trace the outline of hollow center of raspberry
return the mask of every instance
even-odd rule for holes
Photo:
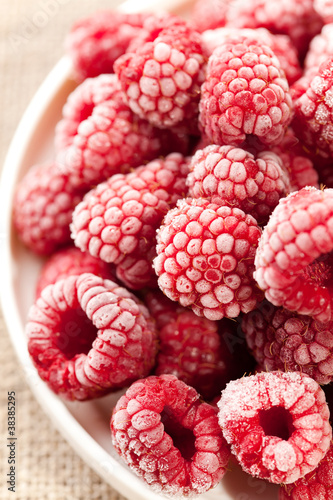
[[[195,446],[195,437],[192,431],[184,427],[179,423],[175,417],[172,408],[166,404],[161,414],[161,421],[164,426],[165,432],[172,438],[174,446],[179,450],[183,458],[187,461],[191,460],[193,456],[196,451]]]
[[[259,413],[259,420],[260,424],[264,431],[267,436],[275,436],[280,438],[284,440],[288,440],[295,430],[290,412],[283,407],[279,406],[274,406],[267,410],[261,410]]]
[[[332,274],[333,264],[333,252],[329,252],[331,253],[324,254],[319,257],[313,262],[305,268],[303,272],[303,276],[312,283],[319,286],[324,286],[333,290]]]
[[[91,348],[94,341],[97,335],[97,329],[86,315],[81,308],[70,310],[62,313],[62,317],[57,334],[56,333],[55,342],[56,346],[60,349],[67,359],[72,359],[75,355],[83,353],[83,354],[87,354]]]

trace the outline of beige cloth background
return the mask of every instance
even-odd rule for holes
[[[101,480],[75,453],[53,426],[35,400],[26,383],[11,345],[0,311],[0,496],[1,500],[101,500],[120,500],[124,498]],[[0,99],[1,103],[0,124],[0,166],[2,166],[11,138],[26,107],[41,82],[63,53],[62,43],[65,35],[74,20],[98,9],[115,7],[121,0],[0,0]],[[6,445],[7,431],[7,391],[15,390],[18,404],[16,418],[18,442],[17,451],[17,470],[16,494],[8,491],[6,482],[8,449]]]

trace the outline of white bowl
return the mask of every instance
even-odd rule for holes
[[[53,148],[54,128],[61,115],[62,107],[69,93],[74,89],[75,85],[71,78],[71,63],[65,56],[53,69],[34,96],[19,125],[11,144],[3,170],[0,195],[2,220],[0,228],[1,270],[1,298],[3,311],[12,342],[25,373],[27,381],[36,398],[55,426],[80,456],[107,482],[130,500],[159,500],[163,497],[153,492],[142,480],[135,476],[122,460],[118,456],[112,447],[109,429],[109,423],[112,410],[119,393],[96,400],[85,402],[65,402],[55,395],[39,377],[28,354],[24,330],[28,309],[33,302],[37,277],[43,261],[24,248],[17,238],[13,229],[11,219],[14,189],[18,182],[32,165],[53,158]],[[232,466],[232,471],[227,473],[218,486],[208,493],[197,497],[203,500],[276,500],[278,487],[253,478],[242,472],[238,467]],[[130,0],[121,5],[121,11],[132,12],[140,10],[168,10],[185,13],[193,0],[168,0],[167,5],[155,0],[140,1],[140,9],[136,0]]]

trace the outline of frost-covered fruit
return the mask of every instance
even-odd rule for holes
[[[115,268],[117,278],[128,288],[134,290],[140,290],[146,287],[151,288],[158,288],[157,279],[152,263],[156,253],[154,245],[147,253],[147,255],[141,255],[139,251],[137,256],[135,252],[132,254],[124,257],[124,258]]]
[[[226,14],[229,7],[232,3],[232,0],[196,0],[191,13],[191,22],[196,30],[200,32],[204,32],[206,30],[210,30],[224,26],[226,22]]]
[[[333,52],[333,24],[328,24],[322,27],[321,32],[312,39],[304,62],[304,70],[306,75],[310,70],[318,70],[321,64],[331,57]]]
[[[192,388],[172,375],[153,376],[134,382],[116,404],[111,420],[111,432],[113,444],[116,450],[134,472],[153,488],[156,492],[187,497],[206,492],[215,486],[224,475],[230,454],[229,450],[218,423],[216,408],[200,400],[199,394]]]
[[[284,373],[275,371],[267,373],[263,372],[237,380],[231,381],[223,392],[218,403],[219,411],[219,422],[226,440],[231,446],[231,450],[244,470],[254,476],[276,483],[293,483],[315,469],[328,451],[332,436],[332,431],[329,421],[329,410],[325,400],[325,394],[318,384],[308,375],[297,372]]]
[[[333,333],[333,322],[323,324],[313,319],[309,316],[301,315],[273,305],[267,301],[263,301],[257,309],[243,316],[242,321],[242,329],[245,333],[247,344],[253,355],[261,367],[267,371],[300,371],[309,375],[320,384],[329,384],[333,379]]]
[[[263,296],[252,278],[254,258],[261,231],[255,219],[241,210],[212,203],[208,200],[187,198],[178,202],[177,207],[168,212],[157,234],[157,256],[154,261],[155,271],[159,277],[158,282],[160,289],[172,300],[177,301],[184,307],[190,306],[197,315],[213,320],[218,320],[224,317],[237,317],[240,312],[248,312],[256,307],[257,302]]]
[[[292,101],[287,80],[277,57],[273,52],[270,47],[252,39],[234,37],[220,45],[214,50],[208,61],[206,79],[201,89],[201,97],[199,105],[199,122],[202,130],[214,144],[243,145],[248,137],[255,136],[264,144],[270,147],[282,141],[286,129],[292,118]]]
[[[304,188],[281,199],[278,205],[274,210],[260,240],[255,260],[255,277],[261,289],[265,291],[266,298],[275,305],[310,316],[319,321],[324,322],[332,321],[333,317],[332,259],[333,241],[333,189],[320,190],[310,187]]]
[[[270,151],[264,151],[254,155],[241,148],[230,146],[209,145],[203,149],[197,151],[190,161],[190,173],[187,179],[189,190],[189,195],[195,198],[206,198],[215,203],[239,208],[247,214],[251,215],[261,224],[266,223],[269,216],[280,199],[290,192],[290,182],[288,173],[279,157]]]
[[[326,25],[333,22],[333,1],[331,0],[313,0],[313,6],[318,15],[322,18],[323,21]]]
[[[29,352],[40,376],[54,392],[66,399],[84,400],[98,397],[126,386],[137,379],[148,375],[154,364],[157,351],[157,333],[154,322],[145,306],[132,294],[112,281],[104,279],[89,273],[78,276],[69,276],[49,285],[44,289],[34,305],[30,308],[26,330]]]

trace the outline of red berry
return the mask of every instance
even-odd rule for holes
[[[331,0],[313,0],[313,5],[314,9],[321,18],[326,25],[333,22],[333,1]]]
[[[28,349],[40,376],[53,391],[65,398],[83,400],[101,396],[125,386],[140,377],[147,376],[154,364],[157,347],[155,325],[146,308],[130,293],[113,282],[88,273],[80,276],[70,276],[46,287],[30,310],[26,331],[28,338]]]
[[[194,27],[197,31],[202,32],[206,30],[214,29],[220,27],[224,26],[226,23],[226,15],[230,5],[232,4],[232,0],[196,0],[193,8],[191,14],[191,20]]]
[[[304,64],[305,73],[307,73],[311,70],[318,70],[321,64],[331,57],[333,52],[333,24],[328,24],[322,28],[321,33],[316,36],[312,39],[305,59]]]
[[[266,298],[274,304],[299,313],[312,316],[316,320],[323,322],[332,321],[333,317],[332,310],[333,295],[331,286],[333,237],[333,189],[319,190],[312,188],[304,188],[280,200],[279,204],[274,210],[260,240],[255,261],[256,268],[255,277],[260,287],[265,290]]]
[[[268,373],[261,373],[229,382],[218,403],[219,411],[219,422],[226,440],[231,446],[231,450],[244,470],[254,476],[276,483],[292,483],[315,469],[329,448],[332,435],[332,431],[329,421],[329,410],[325,400],[325,394],[318,384],[309,376],[298,372],[283,373],[277,371]]]
[[[246,214],[240,209],[217,205],[206,200],[189,199],[180,200],[176,208],[168,212],[157,235],[157,256],[154,262],[155,271],[159,277],[158,282],[161,289],[171,300],[178,301],[183,307],[190,306],[197,315],[216,321],[224,317],[237,317],[241,311],[246,312],[254,309],[261,294],[252,278],[254,257],[260,234],[260,229],[252,216]]]
[[[113,412],[111,420],[111,429],[112,439],[115,449],[137,475],[142,477],[155,491],[167,494],[189,496],[206,492],[217,484],[225,472],[230,453],[219,426],[216,411],[211,405],[201,402],[196,390],[171,375],[152,376],[135,382],[119,400]]]
[[[153,288],[157,288],[157,278],[152,265],[153,259],[156,255],[155,247],[154,246],[148,251],[146,256],[134,253],[125,257],[116,267],[116,277],[128,288],[134,290],[140,290],[146,287]]]

